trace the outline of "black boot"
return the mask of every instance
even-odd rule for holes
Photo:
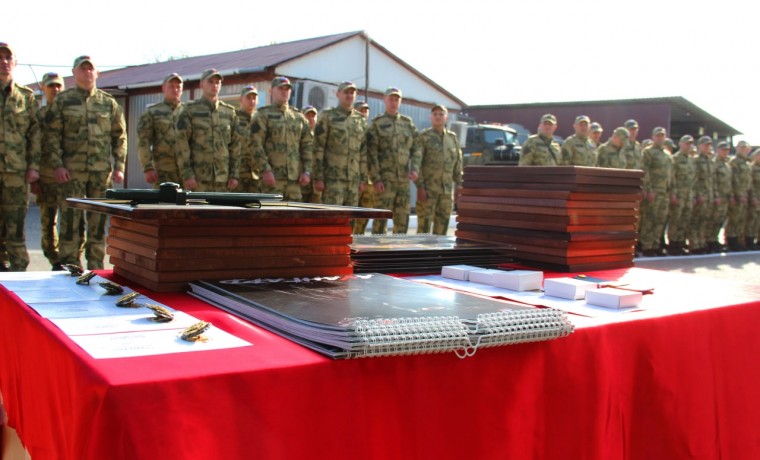
[[[731,252],[740,252],[744,249],[739,245],[738,238],[739,237],[727,237],[727,241],[728,251]]]
[[[707,243],[707,253],[718,253],[722,252],[722,248],[719,242],[715,241],[711,241]]]
[[[754,239],[753,237],[745,237],[745,250],[749,251],[753,251],[758,250],[758,246],[755,244]]]

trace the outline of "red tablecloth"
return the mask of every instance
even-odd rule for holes
[[[11,426],[17,429],[33,460],[317,458],[416,459],[760,459],[760,294],[755,301],[670,315],[659,312],[627,315],[623,320],[584,320],[572,336],[554,341],[479,350],[473,358],[460,359],[452,354],[333,361],[183,294],[145,293],[253,343],[251,347],[135,358],[93,360],[58,329],[0,287],[0,386]],[[659,281],[657,290],[684,290],[684,304],[719,285],[680,275],[639,270],[639,276]],[[618,276],[622,271],[596,274]]]

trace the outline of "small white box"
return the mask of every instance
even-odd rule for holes
[[[471,282],[490,285],[493,285],[493,278],[494,274],[502,272],[500,270],[488,269],[478,269],[480,270],[471,271],[469,274],[469,281]]]
[[[543,278],[543,272],[539,271],[517,270],[511,271],[500,271],[492,275],[493,286],[518,291],[536,290],[541,289]]]
[[[451,266],[446,266],[442,267],[441,276],[445,278],[460,280],[469,280],[469,273],[472,271],[484,270],[482,268],[473,266],[465,265],[453,265]]]
[[[585,299],[585,294],[587,289],[597,289],[597,283],[573,278],[552,278],[544,280],[544,289],[545,295],[573,300]]]
[[[636,307],[641,303],[643,296],[641,292],[612,288],[603,288],[599,289],[590,289],[586,291],[586,303],[592,305],[611,308],[625,308]]]

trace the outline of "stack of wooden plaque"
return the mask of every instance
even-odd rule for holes
[[[71,206],[112,215],[107,251],[115,273],[155,291],[177,291],[186,289],[189,282],[200,280],[219,280],[235,278],[269,278],[343,275],[352,273],[349,245],[352,241],[350,218],[391,218],[393,213],[385,210],[276,202],[266,203],[258,209],[225,206],[148,204],[135,206],[101,200],[70,199]]]
[[[523,263],[557,271],[585,271],[633,266],[634,248],[637,236],[635,228],[641,196],[643,172],[639,170],[626,170],[570,166],[562,167],[524,167],[470,166],[465,169],[462,195],[457,206],[457,237],[466,240],[508,244],[514,247],[514,259]]]

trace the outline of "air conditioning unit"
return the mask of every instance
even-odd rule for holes
[[[337,86],[305,80],[300,82],[299,94],[296,100],[299,108],[309,105],[314,106],[320,112],[325,109],[331,107],[335,107],[338,103],[336,95]]]

